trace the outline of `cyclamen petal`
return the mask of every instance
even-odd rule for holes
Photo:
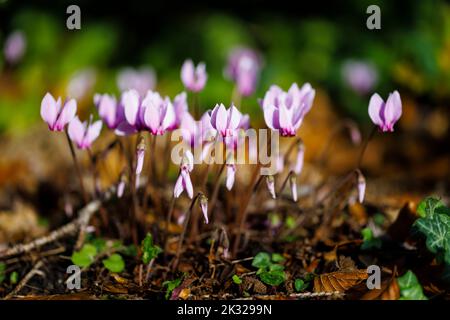
[[[184,189],[183,184],[183,178],[180,171],[180,173],[179,177],[178,177],[174,187],[174,197],[177,198],[180,196]]]
[[[85,133],[85,127],[81,121],[79,119],[77,115],[69,124],[68,129],[68,134],[71,140],[75,142],[76,143],[78,148],[81,148],[83,145],[83,141]]]
[[[275,187],[275,180],[273,176],[271,175],[270,175],[266,177],[266,182],[269,192],[274,200],[276,198]]]
[[[231,190],[234,184],[235,179],[236,167],[235,165],[231,164],[229,165],[227,165],[226,178],[226,186],[228,190]]]
[[[136,124],[138,116],[139,108],[139,95],[137,91],[133,89],[129,89],[131,90],[126,91],[122,94],[122,98],[121,100],[124,107],[124,111],[125,117],[128,123],[133,126]]]
[[[125,187],[125,181],[123,181],[121,180],[118,185],[117,188],[117,197],[120,198],[123,196]]]
[[[53,96],[49,93],[46,93],[41,103],[41,107],[40,112],[42,119],[48,124],[49,128],[53,128],[54,124],[55,124],[59,109],[57,106],[57,103]]]
[[[189,172],[182,170],[181,175],[182,173],[183,181],[183,187],[185,188],[188,195],[192,200],[193,196],[193,186],[190,177]]]
[[[208,216],[208,200],[205,195],[201,194],[200,197],[199,202],[200,200],[200,205],[205,221],[206,225],[207,224],[209,223]]]

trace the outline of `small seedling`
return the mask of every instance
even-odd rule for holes
[[[297,278],[296,280],[295,278],[294,287],[296,292],[300,292],[305,290],[308,287],[309,283],[304,281],[303,279]]]
[[[121,255],[116,253],[105,259],[102,261],[105,268],[114,273],[119,273],[123,271],[125,267],[125,264],[123,259]]]
[[[284,257],[281,255],[276,253],[271,256],[265,252],[260,252],[255,256],[251,265],[258,268],[257,274],[263,282],[269,285],[273,286],[277,286],[284,282],[286,277],[284,270],[284,266],[277,263],[284,261]]]
[[[163,284],[163,287],[167,287],[166,292],[165,298],[166,300],[169,299],[174,289],[178,287],[181,284],[182,278],[180,278],[173,280],[169,281],[165,281]]]
[[[141,245],[142,255],[142,261],[145,265],[146,264],[150,263],[151,260],[156,258],[162,251],[162,249],[158,246],[153,244],[153,238],[151,234],[147,232],[147,234]]]
[[[242,284],[242,280],[239,276],[235,274],[235,275],[232,276],[232,279],[234,283],[238,285]]]
[[[80,251],[77,251],[73,253],[71,259],[74,264],[82,268],[89,267],[94,260],[97,253],[97,249],[94,245],[90,244],[85,244],[81,249]]]

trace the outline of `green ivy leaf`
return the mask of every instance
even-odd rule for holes
[[[428,217],[434,214],[434,213],[450,215],[450,208],[446,207],[444,203],[439,199],[434,197],[428,197],[421,201],[417,207],[417,213],[423,218]]]
[[[163,284],[164,287],[167,287],[166,292],[165,298],[166,300],[170,298],[172,291],[176,288],[181,284],[182,278],[180,278],[173,280],[169,281],[165,281]]]
[[[271,264],[271,259],[269,254],[265,252],[259,252],[254,258],[252,262],[252,266],[259,268],[268,268]]]
[[[102,260],[104,266],[110,271],[114,273],[119,273],[123,271],[125,267],[125,263],[121,255],[116,253],[115,253],[106,259]]]
[[[303,279],[297,278],[296,280],[295,278],[294,286],[296,291],[299,292],[303,291],[308,287],[308,283],[306,283]]]
[[[123,247],[122,252],[124,254],[127,256],[134,257],[136,257],[138,253],[138,248],[133,244],[131,244],[131,245]]]
[[[158,246],[153,244],[153,239],[151,233],[147,233],[147,234],[143,241],[142,242],[141,246],[142,254],[142,260],[144,264],[148,264],[151,260],[157,257],[162,251],[162,249]]]
[[[232,279],[234,283],[239,285],[240,284],[242,283],[242,279],[238,276],[236,274],[232,276]]]
[[[445,250],[446,244],[450,235],[450,216],[442,214],[432,214],[424,218],[417,219],[414,225],[423,233],[425,234],[427,247],[430,251],[436,254],[441,250]]]
[[[82,268],[87,267],[94,261],[95,257],[97,254],[97,249],[94,245],[90,244],[85,244],[81,249],[80,251],[77,251],[73,253],[71,259],[74,264]]]
[[[274,270],[272,271],[266,271],[261,273],[260,275],[260,279],[265,283],[272,286],[277,286],[284,282],[285,280],[285,275],[284,271],[278,270]]]
[[[401,295],[400,300],[427,300],[427,297],[423,294],[423,290],[417,278],[414,273],[409,269],[405,274],[397,279],[400,290]]]

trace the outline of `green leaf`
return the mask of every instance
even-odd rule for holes
[[[292,216],[288,216],[285,221],[285,224],[288,229],[291,229],[295,227],[295,222],[296,222],[294,217]]]
[[[102,261],[104,266],[110,271],[114,273],[119,273],[123,271],[125,267],[125,264],[123,259],[121,255],[116,253],[105,259]]]
[[[242,279],[238,276],[236,274],[232,276],[232,279],[234,283],[239,285],[240,284],[242,283]]]
[[[172,291],[176,288],[181,284],[182,278],[179,278],[174,280],[168,281],[166,281],[163,283],[163,287],[167,287],[166,291],[166,295],[165,296],[166,300],[170,298]]]
[[[138,253],[138,248],[133,244],[131,244],[131,245],[123,247],[122,252],[124,254],[131,257],[136,257]]]
[[[151,233],[147,233],[147,234],[143,241],[142,242],[141,246],[142,254],[142,260],[144,264],[148,264],[151,260],[157,257],[162,251],[160,247],[153,244],[153,239]]]
[[[15,271],[11,273],[10,276],[10,283],[12,284],[16,284],[18,281],[18,273],[19,272]]]
[[[271,266],[270,264],[269,271],[282,271],[284,270],[284,266],[279,264],[272,264]]]
[[[280,254],[274,253],[272,255],[272,261],[276,263],[281,262],[282,262],[286,259]]]
[[[380,213],[378,213],[373,216],[373,219],[376,225],[381,226],[383,225],[386,219],[384,215]]]
[[[100,238],[95,238],[88,242],[91,244],[95,246],[97,250],[98,253],[103,253],[106,248],[106,240],[102,238],[98,237]]]
[[[276,270],[273,271],[263,272],[259,275],[261,280],[265,283],[272,286],[277,286],[284,282],[285,280],[285,275],[284,271]]]
[[[405,274],[397,279],[400,290],[401,295],[400,300],[427,300],[427,297],[423,294],[423,290],[417,278],[414,273],[409,269]]]
[[[252,262],[252,266],[259,268],[266,268],[270,266],[271,264],[271,259],[269,254],[265,252],[259,252],[254,258]]]
[[[74,264],[82,268],[87,267],[94,261],[95,257],[97,254],[97,249],[94,245],[90,244],[85,244],[81,249],[80,251],[77,251],[73,253],[71,259]]]
[[[303,279],[297,278],[296,280],[295,278],[294,286],[296,291],[299,292],[303,291],[308,287],[308,283],[306,283]]]

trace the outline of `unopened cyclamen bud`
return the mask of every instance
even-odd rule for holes
[[[125,171],[123,171],[120,176],[120,180],[117,187],[117,197],[120,198],[123,196],[125,188],[125,186],[128,181],[127,176]]]
[[[292,197],[294,202],[298,201],[297,200],[297,190],[296,175],[292,173],[289,179],[291,191]]]
[[[363,203],[365,195],[366,183],[366,181],[361,171],[359,170],[357,170],[357,179],[358,197],[358,201],[361,203]]]
[[[361,133],[358,127],[353,121],[349,121],[346,125],[350,133],[350,137],[352,142],[354,145],[358,145],[360,144],[362,139],[361,137]]]
[[[200,194],[199,197],[200,206],[203,214],[204,216],[205,222],[207,225],[209,221],[208,218],[208,199],[204,194]]]
[[[144,161],[145,151],[146,146],[144,137],[143,136],[139,136],[139,141],[136,150],[136,175],[140,175],[140,174],[142,171]]]
[[[276,198],[275,187],[275,180],[273,176],[272,175],[268,175],[267,177],[266,175],[266,182],[269,192],[274,200]]]

